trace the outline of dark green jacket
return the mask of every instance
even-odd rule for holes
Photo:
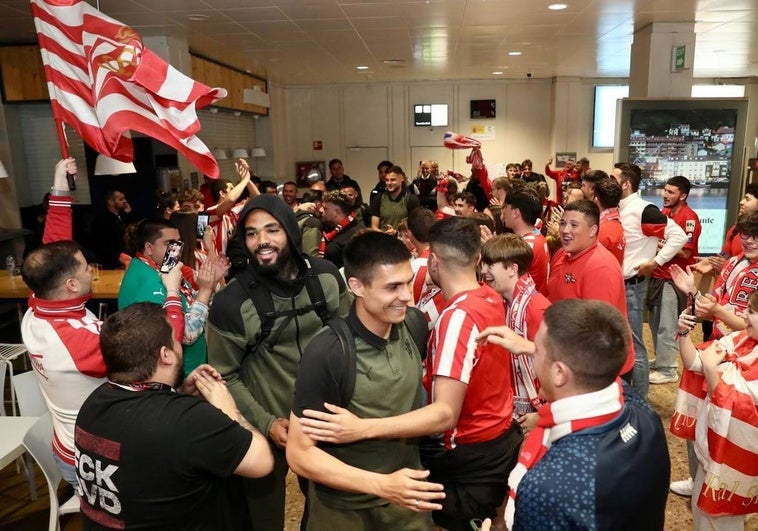
[[[268,435],[271,424],[276,418],[289,418],[294,390],[295,376],[303,351],[312,338],[322,327],[322,322],[314,310],[291,319],[284,328],[279,328],[285,317],[277,318],[270,335],[253,353],[248,350],[257,343],[261,320],[244,287],[235,279],[216,295],[210,310],[206,334],[208,345],[208,360],[222,375],[241,413],[264,435]],[[290,253],[300,269],[296,278],[286,281],[260,275],[257,271],[254,257],[250,257],[252,273],[267,286],[272,294],[275,310],[301,308],[312,304],[305,285],[306,263],[300,252],[301,237],[294,214],[284,202],[276,196],[264,194],[251,199],[240,214],[240,221],[235,236],[244,242],[245,235],[244,224],[247,215],[254,209],[265,210],[278,220],[288,235]],[[325,260],[311,257],[310,263],[322,286],[329,311],[333,315],[345,315],[350,308],[350,295],[342,278],[334,265]]]

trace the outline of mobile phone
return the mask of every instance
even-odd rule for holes
[[[73,174],[67,173],[66,175],[68,186],[70,191],[74,191],[78,188],[76,186],[75,175]]]
[[[203,238],[205,230],[209,223],[210,214],[199,213],[197,221],[197,238]]]
[[[168,273],[175,267],[180,260],[183,246],[183,242],[174,240],[170,240],[167,244],[167,248],[160,269],[160,273]]]

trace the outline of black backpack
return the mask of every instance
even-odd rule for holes
[[[307,270],[304,283],[312,303],[302,308],[275,311],[271,293],[266,284],[246,270],[235,277],[254,304],[261,322],[260,333],[255,343],[248,351],[253,352],[271,335],[276,319],[285,315],[285,320],[271,339],[272,343],[276,340],[280,330],[284,329],[292,318],[315,311],[321,320],[323,325],[332,328],[337,336],[346,359],[344,367],[345,372],[342,382],[341,395],[343,399],[343,407],[349,403],[354,391],[356,370],[356,347],[354,333],[344,318],[339,316],[332,317],[328,309],[325,296],[317,274],[313,271],[310,261],[306,258]],[[422,312],[414,308],[409,308],[404,321],[422,358],[426,358],[428,331],[427,321]]]
[[[354,333],[346,320],[339,316],[335,316],[325,324],[334,331],[341,345],[341,349],[345,356],[344,372],[340,387],[341,407],[347,407],[352,397],[354,391],[356,375],[356,357],[357,353]],[[424,314],[415,308],[408,308],[404,322],[423,360],[426,356],[427,350],[428,327]]]
[[[286,318],[270,341],[275,342],[279,334],[294,317],[304,315],[314,310],[325,326],[331,317],[322,286],[317,275],[313,270],[309,260],[304,258],[308,269],[305,276],[305,284],[311,303],[305,307],[285,310],[275,310],[272,295],[266,284],[256,277],[247,269],[238,275],[237,280],[245,290],[255,307],[261,322],[260,333],[256,342],[249,350],[253,352],[271,335],[276,319],[283,316]]]

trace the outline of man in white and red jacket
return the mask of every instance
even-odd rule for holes
[[[64,478],[78,491],[74,461],[74,426],[80,406],[93,390],[105,381],[106,369],[100,350],[99,337],[101,322],[84,306],[91,296],[92,271],[77,243],[72,240],[71,195],[65,174],[76,174],[77,168],[73,157],[57,162],[43,238],[44,245],[29,254],[22,267],[22,278],[32,291],[28,303],[29,307],[21,323],[22,338],[52,418],[54,427],[53,452]],[[181,326],[183,335],[183,318],[179,296],[173,296],[165,303],[175,330]],[[171,283],[175,274],[165,280]]]

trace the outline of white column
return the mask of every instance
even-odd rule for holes
[[[630,97],[691,97],[692,69],[695,46],[694,22],[670,23],[660,23],[652,23],[635,32],[631,55],[630,80]],[[686,46],[684,69],[672,73],[672,50],[679,46]]]

